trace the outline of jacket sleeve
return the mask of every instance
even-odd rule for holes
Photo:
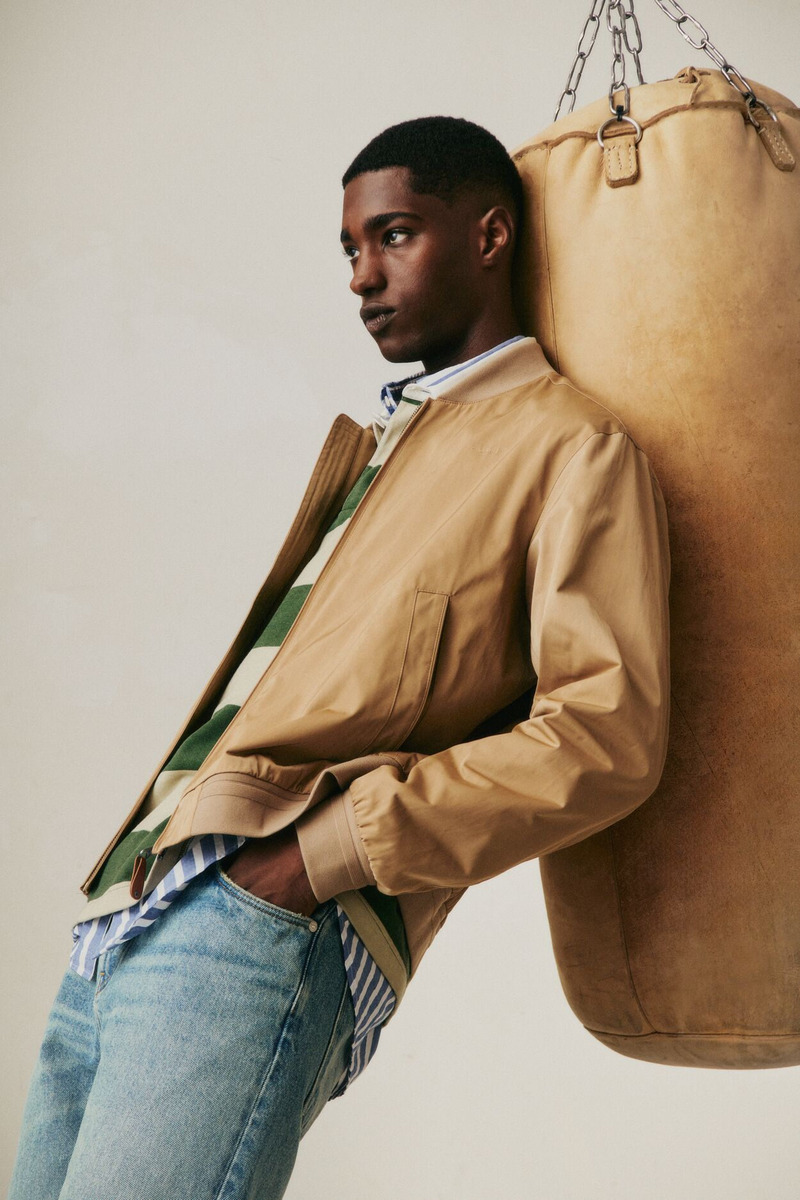
[[[300,817],[297,829],[306,870],[318,901],[369,883],[388,894],[467,886],[494,876],[516,864],[575,843],[627,815],[653,792],[661,776],[666,750],[669,708],[669,549],[664,499],[647,457],[625,432],[591,434],[565,466],[547,498],[527,549],[526,596],[530,609],[530,653],[537,684],[529,716],[506,732],[457,744],[434,754],[394,752]]]

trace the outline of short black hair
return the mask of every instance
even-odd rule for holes
[[[514,162],[501,142],[486,129],[466,119],[444,116],[432,116],[408,120],[387,128],[371,140],[354,159],[341,179],[343,188],[353,179],[367,172],[397,167],[410,170],[412,191],[435,195],[450,204],[456,196],[471,193],[478,194],[489,203],[502,203],[509,207],[518,227],[522,217],[524,202],[522,182]]]

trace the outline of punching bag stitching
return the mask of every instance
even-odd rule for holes
[[[589,130],[580,128],[562,132],[547,140],[539,141],[536,145],[522,148],[513,155],[514,159],[520,162],[526,155],[542,150],[550,150],[571,139],[579,139],[589,142],[596,140],[596,130]],[[744,106],[734,101],[723,101],[715,100],[702,102],[695,104],[690,100],[685,104],[677,105],[669,109],[664,110],[649,118],[640,120],[639,124],[643,130],[659,123],[666,118],[677,113],[683,113],[704,107],[724,107],[739,110],[745,113]]]
[[[724,109],[741,112],[743,116],[747,116],[745,106],[735,100],[710,99],[697,101],[692,100],[687,104],[672,107],[639,122],[644,131],[659,124],[665,119],[677,114],[706,109]],[[584,129],[577,129],[564,132],[548,140],[539,142],[536,146],[525,147],[516,152],[513,157],[516,163],[521,163],[527,155],[544,150],[548,151],[571,139],[579,139],[590,142],[596,139],[596,132]],[[774,106],[776,113],[791,117],[800,117],[800,108],[792,106]]]
[[[630,1041],[651,1039],[694,1039],[726,1041],[738,1043],[774,1041],[773,1042],[789,1041],[796,1043],[798,1035],[796,1029],[783,1032],[761,1032],[745,1033],[733,1031],[710,1032],[692,1029],[675,1031],[663,1030],[654,1030],[650,1033],[630,1034],[622,1034],[589,1025],[583,1025],[588,1032],[616,1039]],[[740,1064],[729,1069],[747,1068],[748,1064]],[[778,1068],[782,1064],[773,1064]],[[703,1064],[692,1064],[699,1066]]]
[[[549,246],[547,232],[547,180],[550,163],[550,154],[548,149],[544,178],[542,200],[542,219],[543,235],[542,240],[545,251],[545,262],[541,265],[546,271],[546,277],[548,281],[548,304],[552,337],[552,350],[555,369],[559,372],[558,338],[555,321],[555,313],[552,288],[552,275],[550,268]]]
[[[645,1010],[636,987],[632,971],[622,911],[614,831],[612,826],[608,829],[609,837],[609,845],[613,877],[614,892],[619,923],[619,934],[624,953],[626,970],[631,992],[644,1022],[649,1026],[652,1033],[659,1032]]]

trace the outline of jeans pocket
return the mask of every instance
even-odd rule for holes
[[[303,927],[313,932],[317,927],[317,921],[303,914],[282,907],[255,895],[240,886],[226,874],[222,868],[216,865],[215,869],[221,886],[225,888],[233,898],[243,905],[261,912],[266,916],[297,926]]]

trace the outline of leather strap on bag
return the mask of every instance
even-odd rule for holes
[[[626,133],[609,138],[604,146],[604,163],[606,184],[611,187],[617,187],[633,184],[639,177],[639,166],[637,146],[637,137],[635,133]]]
[[[796,164],[796,160],[782,132],[778,118],[760,122],[755,122],[758,133],[774,164],[780,171],[794,171]]]

